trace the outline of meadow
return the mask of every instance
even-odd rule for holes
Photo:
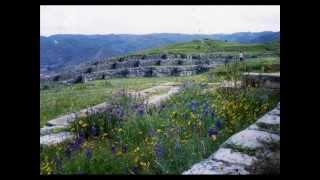
[[[132,91],[136,91],[141,90],[152,87],[158,85],[162,83],[171,82],[180,82],[186,79],[197,79],[201,78],[201,75],[198,75],[190,77],[157,77],[145,78],[141,77],[133,78],[116,78],[108,80],[103,80],[91,81],[84,84],[75,84],[71,86],[55,84],[49,86],[49,88],[40,90],[40,126],[43,127],[47,121],[65,114],[77,111],[106,101],[114,91],[118,91],[122,89],[129,89]]]
[[[77,139],[50,147],[41,146],[40,153],[40,174],[180,174],[193,164],[206,158],[216,150],[227,138],[251,124],[260,116],[274,107],[279,101],[279,95],[262,88],[252,87],[246,87],[231,91],[213,90],[208,86],[208,82],[218,82],[225,79],[236,80],[238,75],[245,71],[272,72],[277,71],[272,64],[280,64],[279,58],[273,58],[231,64],[227,66],[222,65],[218,68],[206,73],[197,76],[185,77],[118,79],[114,79],[106,81],[97,81],[71,87],[62,87],[64,93],[60,96],[61,89],[51,89],[43,91],[43,103],[42,108],[47,112],[46,108],[51,107],[49,101],[44,99],[55,98],[67,104],[68,110],[56,109],[49,116],[53,117],[67,111],[73,111],[94,102],[101,102],[105,100],[110,103],[106,113],[93,115],[89,117],[78,119],[68,128],[77,135]],[[161,104],[159,108],[148,107],[143,103],[143,99],[133,98],[127,94],[127,90],[136,90],[150,87],[161,82],[171,82],[174,81],[182,82],[182,92]],[[102,94],[94,95],[89,93],[93,89]]]

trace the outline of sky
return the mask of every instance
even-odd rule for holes
[[[113,6],[109,5],[101,6],[51,6],[40,6],[40,35],[45,36],[56,34],[139,34],[162,33],[208,34],[243,32],[280,31],[280,6],[212,6],[144,6]]]

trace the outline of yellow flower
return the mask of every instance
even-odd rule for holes
[[[140,162],[141,167],[142,166],[146,166],[147,164],[144,162]]]
[[[89,124],[85,123],[81,126],[84,128],[88,126],[88,125]]]
[[[121,128],[119,128],[118,131],[119,132],[123,131],[123,129]]]
[[[216,140],[216,136],[214,135],[211,136],[211,137],[214,142]]]
[[[161,131],[161,129],[157,129],[157,132],[160,133]]]
[[[139,158],[138,156],[137,156],[134,161],[136,164],[138,162]]]
[[[138,146],[134,151],[134,152],[138,152],[140,149]]]

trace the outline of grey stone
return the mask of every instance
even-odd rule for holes
[[[48,145],[48,146],[61,143],[67,140],[69,140],[75,137],[72,133],[68,132],[60,132],[60,133],[44,135],[45,136],[40,136],[40,144],[43,145]]]
[[[44,127],[40,129],[40,135],[45,135],[54,133],[55,130],[66,128],[68,126],[50,126],[48,127]]]
[[[191,169],[188,170],[182,173],[184,175],[194,175],[199,174],[206,175],[224,175],[222,174],[229,175],[244,175],[249,174],[249,172],[245,170],[245,167],[241,165],[235,164],[230,164],[224,163],[220,161],[209,160],[207,159],[192,166]]]
[[[239,146],[246,149],[256,149],[261,148],[264,146],[263,142],[280,141],[280,136],[266,132],[257,130],[251,130],[247,129],[245,130],[240,132],[232,136],[221,146],[226,147],[227,147],[231,145]]]
[[[272,113],[278,113],[278,112],[277,112],[273,110],[274,111],[271,111],[265,115],[261,117],[261,118],[257,120],[257,123],[261,123],[269,125],[280,125],[280,110],[279,110],[279,115],[272,115]]]
[[[242,164],[248,166],[249,166],[254,163],[254,162],[256,159],[255,157],[247,155],[248,154],[239,153],[241,152],[236,152],[231,149],[227,148],[221,148],[211,156],[211,159],[214,160],[223,161],[229,163],[238,164]]]

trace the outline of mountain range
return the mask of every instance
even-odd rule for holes
[[[152,48],[156,48],[165,46],[171,44],[201,39],[207,39],[229,41],[244,43],[267,43],[275,41],[280,41],[280,32],[263,31],[265,32],[244,32],[229,34],[214,34],[210,35],[202,34],[179,34],[169,33],[147,34],[143,35],[123,34],[93,35],[69,35],[65,34],[53,35],[47,37],[43,36],[40,36],[40,73],[56,72],[67,66],[77,65],[84,62],[103,59],[110,57],[119,56],[134,52]]]

